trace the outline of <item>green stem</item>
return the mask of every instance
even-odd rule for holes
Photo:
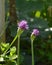
[[[31,40],[31,46],[32,58],[32,65],[34,65],[34,55],[33,44],[33,40]]]
[[[17,48],[18,46],[17,55],[18,53],[17,64],[19,65],[20,63],[20,36],[18,36],[18,44]]]
[[[10,45],[6,50],[3,55],[6,55],[7,52],[16,40],[18,36],[18,34],[16,34],[15,38],[13,40]]]

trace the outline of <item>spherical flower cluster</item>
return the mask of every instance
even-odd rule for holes
[[[32,35],[38,36],[39,34],[39,30],[37,29],[33,29]]]
[[[22,20],[22,21],[18,23],[18,27],[21,29],[26,30],[29,28],[26,20]]]

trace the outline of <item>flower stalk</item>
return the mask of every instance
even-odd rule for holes
[[[33,42],[37,35],[38,37],[39,33],[39,30],[37,29],[33,29],[33,31],[31,35],[31,48],[32,60],[32,65],[34,65],[34,51]]]
[[[34,55],[33,44],[33,40],[31,40],[31,46],[32,58],[32,65],[34,65]]]
[[[20,38],[21,34],[25,31],[23,30],[27,30],[28,28],[27,21],[23,20],[22,21],[18,23],[18,32],[17,30],[18,36],[18,43],[17,48],[18,46],[17,54],[18,56],[17,61],[17,65],[20,65]]]
[[[18,46],[17,55],[18,55],[17,62],[18,65],[20,64],[20,36],[18,36],[18,43],[17,48]]]

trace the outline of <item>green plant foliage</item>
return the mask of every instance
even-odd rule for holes
[[[40,18],[41,12],[39,11],[37,11],[35,15],[35,17]]]
[[[4,51],[7,49],[10,44],[8,43],[1,43],[1,47],[0,45],[2,53],[1,55],[0,53],[0,64],[3,65],[1,64],[8,65],[12,65],[10,64],[15,65],[17,65],[16,59],[19,57],[17,56],[16,51],[17,51],[15,46],[13,46],[7,51],[6,55],[3,55]],[[20,60],[21,58],[20,63],[21,64],[23,62],[24,58],[24,56],[20,54]]]
[[[12,47],[10,50],[10,56],[14,55],[16,52],[16,47]]]
[[[3,53],[8,47],[9,45],[9,43],[5,44],[7,43],[1,43],[1,46],[0,46]]]

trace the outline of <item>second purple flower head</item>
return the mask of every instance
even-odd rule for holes
[[[37,29],[33,29],[32,35],[38,36],[39,34],[39,30]]]

